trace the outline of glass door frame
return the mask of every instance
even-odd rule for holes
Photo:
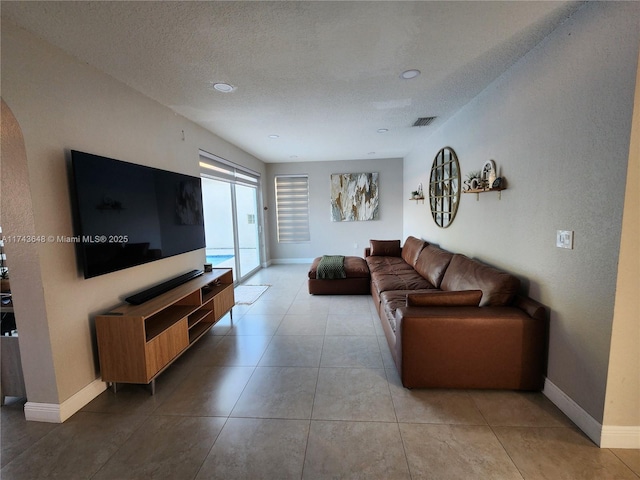
[[[259,195],[259,185],[252,185],[250,186],[243,183],[232,184],[232,200],[234,219],[234,235],[237,245],[237,260],[236,265],[243,279],[255,273],[261,266],[260,234],[262,229],[258,216],[259,208],[258,201]],[[246,213],[254,217],[254,224],[249,223],[249,218],[247,218],[248,229],[241,228],[241,217]],[[252,197],[250,202],[246,204],[252,206],[248,210],[242,211],[241,207],[245,204],[245,193]],[[243,266],[251,269],[247,272],[244,271]],[[255,258],[252,258],[252,250],[255,251]],[[248,245],[246,240],[250,240]]]
[[[204,151],[200,150],[200,173],[201,177],[226,183],[230,185],[229,193],[231,197],[233,246],[234,250],[234,269],[235,283],[238,284],[262,268],[263,264],[265,239],[264,234],[262,208],[262,186],[260,173],[251,170]],[[238,217],[238,210],[236,190],[237,185],[244,186],[255,189],[256,229],[257,242],[256,246],[257,254],[257,266],[248,272],[243,272],[241,268],[241,258],[239,240]],[[254,182],[241,180],[247,178],[256,180]]]

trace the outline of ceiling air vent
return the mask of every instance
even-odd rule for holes
[[[420,117],[414,122],[413,126],[416,127],[421,127],[430,125],[436,118],[437,117]]]

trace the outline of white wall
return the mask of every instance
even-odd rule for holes
[[[404,201],[415,187],[403,190],[403,182],[402,177],[403,159],[372,159],[353,161],[293,163],[267,164],[267,179],[263,184],[268,196],[268,221],[272,227],[270,235],[271,261],[306,261],[325,254],[354,255],[361,256],[370,239],[402,239],[402,216]],[[379,172],[379,202],[380,208],[378,220],[349,222],[332,222],[331,217],[330,190],[330,175],[340,173],[368,173]],[[285,174],[307,174],[309,178],[310,242],[295,244],[290,243],[279,244],[277,240],[275,203],[274,176]]]
[[[523,279],[524,291],[551,308],[548,379],[591,417],[601,423],[603,418],[622,218],[639,39],[640,4],[629,2],[591,2],[582,8],[438,130],[405,159],[405,191],[419,178],[426,184],[427,168],[439,148],[449,144],[459,155],[463,177],[470,171],[479,169],[492,158],[509,184],[500,201],[497,194],[463,195],[456,220],[447,230],[438,229],[422,210],[404,208],[404,236],[412,234],[507,269]],[[574,250],[556,249],[555,236],[558,229],[574,230]]]
[[[47,323],[39,320],[46,317],[46,310],[36,242],[15,242],[5,239],[4,245],[11,282],[12,298],[15,315],[19,318],[29,318],[34,320],[20,323],[20,332],[18,340],[21,351],[30,351],[32,361],[22,365],[23,375],[28,382],[35,397],[57,402],[57,390],[53,360],[53,355],[49,340],[49,329]],[[29,178],[24,140],[20,127],[15,117],[3,100],[2,104],[0,172],[0,192],[2,192],[0,210],[0,224],[3,228],[3,235],[10,239],[9,232],[19,232],[23,235],[31,237],[36,235],[29,185]],[[21,271],[31,273],[27,275],[16,275]]]
[[[618,432],[622,426],[622,431],[628,438],[628,448],[640,448],[640,379],[640,298],[638,291],[640,284],[640,84],[637,79],[635,95],[633,122],[627,177],[617,284],[616,298],[613,321],[613,326],[604,418],[604,424]],[[603,433],[603,446],[608,446],[609,430]],[[637,72],[637,78],[640,79],[640,63]],[[635,431],[624,428],[636,426]]]
[[[2,97],[15,115],[22,128],[25,140],[35,228],[37,235],[73,236],[67,169],[68,151],[75,149],[127,161],[198,176],[199,148],[264,174],[264,164],[260,161],[99,71],[69,56],[25,31],[2,21]],[[84,280],[77,266],[73,244],[49,242],[37,245],[39,271],[14,270],[11,275],[26,278],[40,274],[45,298],[46,318],[38,311],[23,310],[24,315],[17,318],[19,331],[24,321],[48,326],[57,388],[43,392],[27,379],[28,402],[53,404],[67,401],[99,377],[92,316],[118,304],[127,295],[191,269],[201,268],[204,261],[204,249],[91,279]],[[37,367],[36,345],[21,354],[26,370]],[[16,297],[28,295],[15,291]]]

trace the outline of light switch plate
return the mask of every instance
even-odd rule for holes
[[[556,245],[558,248],[573,249],[573,231],[565,230],[557,230]]]

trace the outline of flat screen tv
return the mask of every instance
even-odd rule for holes
[[[204,218],[200,178],[121,161],[87,153],[71,150],[76,237],[79,258],[85,278],[89,278],[195,250],[205,248]]]

